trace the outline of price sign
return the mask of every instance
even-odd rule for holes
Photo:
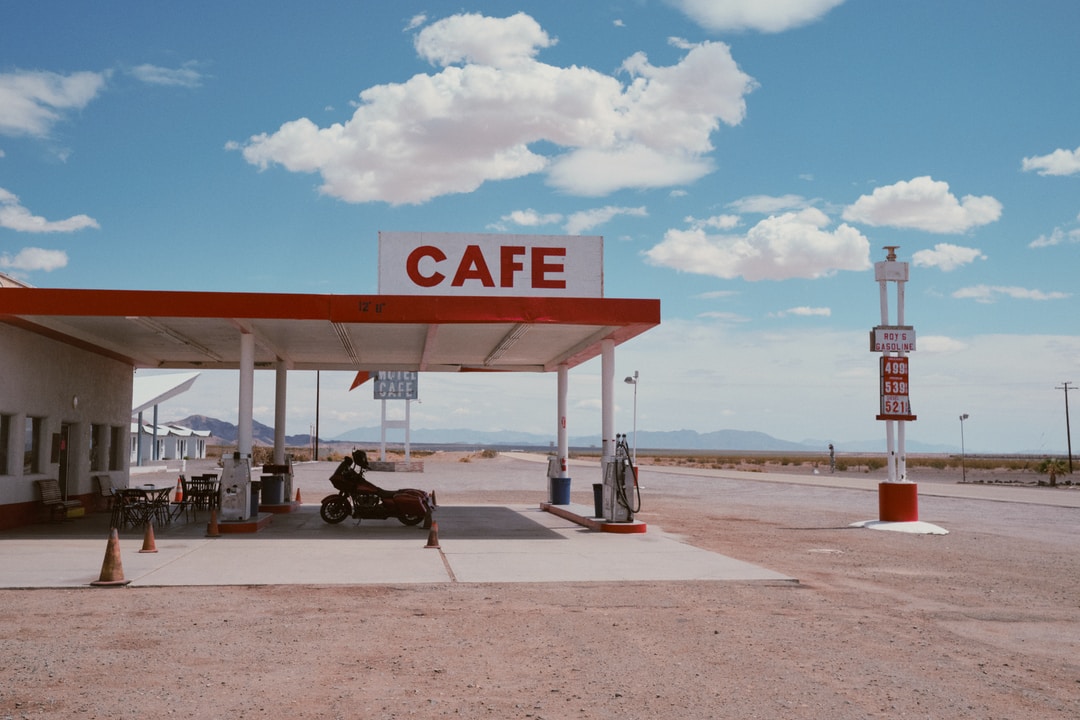
[[[903,420],[908,421],[917,419],[911,411],[909,395],[909,368],[910,358],[904,357],[882,356],[880,360],[881,393],[879,420]]]

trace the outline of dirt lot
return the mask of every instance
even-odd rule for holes
[[[738,496],[709,512],[692,496],[652,493],[640,518],[693,544],[797,577],[799,584],[614,583],[311,587],[149,588],[0,591],[0,719],[9,718],[836,718],[1071,718],[1080,716],[1080,562],[1069,544],[996,532],[992,525],[959,518],[944,537],[849,529],[849,514],[783,502],[783,485],[770,488],[770,501]],[[533,500],[525,492],[440,491],[443,504]],[[1008,513],[1010,504],[983,503]]]

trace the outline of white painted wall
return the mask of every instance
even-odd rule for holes
[[[38,500],[34,479],[58,478],[58,464],[49,463],[52,434],[59,433],[62,423],[70,423],[68,483],[68,496],[97,493],[91,477],[100,474],[109,475],[116,486],[126,486],[128,474],[128,449],[133,376],[131,365],[0,322],[0,414],[12,416],[7,468],[0,468],[0,505]],[[123,446],[119,471],[91,471],[91,427],[95,424],[120,427]],[[43,418],[44,473],[23,475],[24,430],[27,416]]]

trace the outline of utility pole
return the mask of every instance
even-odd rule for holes
[[[1068,453],[1069,474],[1073,472],[1072,454],[1071,447],[1071,433],[1069,423],[1069,415],[1068,392],[1077,387],[1069,387],[1074,384],[1069,381],[1063,381],[1063,385],[1054,389],[1064,390],[1065,394],[1065,410],[1066,426]]]

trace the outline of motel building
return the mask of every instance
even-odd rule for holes
[[[603,453],[608,458],[615,454],[614,387],[616,347],[660,324],[660,300],[603,297],[603,237],[381,232],[379,237],[379,292],[373,295],[150,291],[35,288],[0,274],[0,524],[0,530],[48,520],[37,481],[56,480],[64,497],[94,508],[97,477],[107,477],[113,487],[129,487],[132,467],[155,458],[205,456],[205,439],[183,428],[164,428],[142,414],[157,404],[136,398],[136,370],[149,369],[195,374],[204,370],[229,370],[239,374],[239,454],[251,458],[254,372],[275,373],[275,463],[284,464],[287,373],[291,370],[446,372],[524,372],[557,374],[557,390],[551,406],[558,439],[553,471],[566,478],[568,417],[566,401],[571,369],[600,357]]]

